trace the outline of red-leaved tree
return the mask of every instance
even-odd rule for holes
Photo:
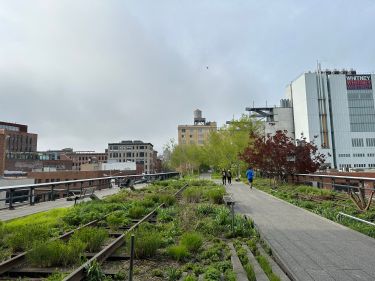
[[[324,155],[319,152],[316,145],[313,143],[307,142],[305,138],[295,141],[286,135],[287,131],[277,131],[275,135],[265,137],[263,136],[250,136],[255,140],[240,154],[240,158],[249,165],[261,171],[266,176],[281,179],[289,174],[302,173],[312,173],[319,169],[319,168],[325,161]]]

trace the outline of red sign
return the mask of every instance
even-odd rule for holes
[[[347,75],[346,78],[346,82],[347,90],[362,90],[366,89],[371,90],[372,88],[372,86],[371,75]]]

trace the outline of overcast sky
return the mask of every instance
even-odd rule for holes
[[[286,84],[304,72],[315,69],[317,60],[321,61],[323,68],[353,68],[366,73],[375,71],[375,37],[373,31],[375,23],[375,1],[324,0],[298,1],[287,0],[247,1],[226,0],[220,1],[190,0],[160,1],[88,0],[34,1],[0,0],[0,120],[30,125],[28,130],[39,135],[38,150],[72,147],[76,150],[89,150],[104,151],[109,142],[136,139],[152,142],[159,151],[168,140],[177,137],[177,125],[193,123],[193,110],[200,108],[207,119],[221,124],[245,112],[245,106],[275,105],[283,98]]]

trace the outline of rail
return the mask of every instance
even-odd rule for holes
[[[350,192],[351,191],[358,191],[359,189],[371,192],[375,191],[375,178],[364,177],[342,176],[330,175],[308,174],[295,174],[291,176],[293,183],[311,183],[316,182],[318,188],[322,188],[326,186],[331,186],[333,190]],[[366,187],[365,184],[366,183],[372,184],[372,187]],[[358,185],[352,185],[356,183]]]
[[[60,181],[45,183],[31,184],[0,187],[0,209],[13,209],[17,206],[28,204],[29,205],[33,205],[42,202],[53,201],[59,198],[65,198],[73,195],[77,198],[81,198],[85,196],[88,189],[94,187],[93,191],[107,188],[111,188],[112,182],[113,180],[120,185],[127,179],[144,179],[148,181],[151,180],[162,180],[178,176],[180,174],[176,172],[170,172],[168,173],[145,174],[139,175],[139,174],[120,176],[114,176],[94,178],[76,180]]]
[[[126,242],[125,239],[127,234],[128,234],[135,229],[142,223],[147,220],[155,214],[159,208],[163,207],[164,203],[158,206],[134,225],[122,234],[111,243],[78,268],[69,275],[62,280],[65,281],[79,281],[85,278],[87,269],[95,261],[101,263],[106,260],[106,259]],[[179,196],[182,192],[188,185],[186,184],[177,191],[174,195],[175,197]]]
[[[114,241],[92,257],[84,264],[78,268],[67,277],[72,276],[72,279],[63,279],[66,280],[81,280],[85,275],[87,266],[91,264],[95,260],[102,262],[112,255],[115,251],[125,243],[125,236],[136,228],[142,223],[149,220],[156,212],[160,208],[165,204],[161,204],[158,206],[148,214],[139,220],[126,231],[115,239]],[[5,273],[25,262],[26,260],[27,251],[18,254],[15,256],[7,260],[0,263],[0,275]],[[96,225],[100,220],[106,217],[111,214],[107,214],[100,219],[96,219],[78,227],[50,240],[67,240],[72,234],[81,229],[87,227]],[[187,186],[187,183],[176,192],[174,194],[175,197],[179,196],[182,192]]]
[[[372,226],[375,226],[375,223],[370,222],[360,218],[358,218],[354,216],[349,215],[342,212],[339,212],[337,216],[338,219],[341,216],[347,217],[357,221],[365,223]]]

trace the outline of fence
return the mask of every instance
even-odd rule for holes
[[[84,197],[89,193],[93,193],[94,191],[112,187],[113,182],[120,186],[127,181],[131,180],[132,181],[140,180],[147,181],[162,180],[178,176],[180,174],[176,172],[172,172],[168,173],[149,174],[139,175],[114,176],[75,180],[63,181],[44,183],[12,186],[0,187],[0,209],[8,208],[9,209],[13,209],[18,206],[25,205],[33,205],[41,202],[52,201],[61,198],[74,196],[76,198],[80,198]]]
[[[311,185],[320,188],[329,189],[337,191],[346,192],[358,192],[361,190],[365,191],[366,194],[370,194],[371,192],[375,191],[375,178],[362,177],[344,176],[331,175],[309,174],[296,174],[288,177],[288,181],[297,184],[302,184]]]

